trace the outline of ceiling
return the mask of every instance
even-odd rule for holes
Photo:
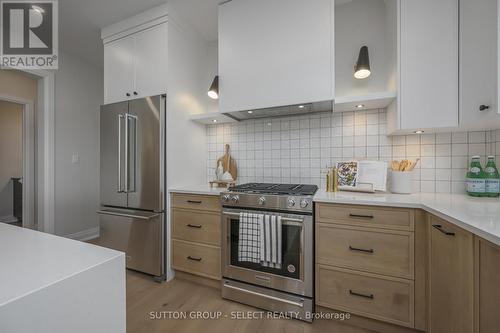
[[[164,3],[166,0],[62,0],[59,3],[59,47],[62,51],[67,52],[97,66],[102,66],[103,58],[102,42],[100,38],[100,29],[111,24],[115,23]],[[217,5],[222,0],[171,0],[170,2],[181,18],[193,26],[207,42],[217,40]]]

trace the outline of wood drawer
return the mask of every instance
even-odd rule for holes
[[[335,268],[322,265],[317,265],[316,286],[316,304],[337,310],[346,311],[351,313],[408,327],[413,327],[414,323],[414,286],[413,281],[395,278],[390,278],[368,273],[357,272],[339,268]]]
[[[316,222],[344,224],[348,225],[367,226],[378,228],[412,231],[414,230],[414,215],[412,209],[380,207],[372,206],[333,204],[328,204],[320,203],[316,205]]]
[[[183,194],[173,193],[172,196],[171,203],[172,208],[183,208],[188,209],[209,211],[220,212],[221,210],[220,200],[219,196],[200,195],[194,194]]]
[[[414,279],[414,237],[413,232],[345,226],[339,226],[331,224],[319,223],[316,227],[316,257],[317,263],[337,266],[381,274],[406,278],[410,279]]]
[[[221,261],[220,248],[212,246],[204,245],[177,240],[172,240],[173,258],[173,262],[172,266],[174,269],[202,276],[214,279],[220,280],[221,276],[221,266],[220,268]]]
[[[173,238],[182,240],[202,243],[211,245],[220,246],[221,242],[221,218],[220,214],[207,212],[194,211],[175,208],[172,211],[172,234]]]

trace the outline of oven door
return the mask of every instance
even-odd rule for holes
[[[313,223],[312,215],[304,215],[257,211],[224,208],[222,214],[222,221],[223,241],[222,245],[223,265],[223,276],[232,279],[304,296],[313,297]],[[282,220],[282,264],[280,269],[268,267],[255,263],[238,260],[239,226],[239,220],[240,212],[246,212],[281,216]]]

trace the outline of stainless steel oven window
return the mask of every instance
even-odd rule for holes
[[[312,270],[313,253],[312,236],[312,215],[302,215],[260,211],[257,213],[280,215],[285,220],[283,223],[283,240],[290,238],[294,240],[294,244],[295,248],[287,249],[298,252],[294,267],[289,267],[290,263],[286,261],[295,256],[286,253],[287,248],[283,250],[283,264],[280,270],[264,267],[258,264],[246,263],[240,263],[230,254],[237,255],[237,244],[234,244],[235,231],[230,227],[239,224],[239,213],[247,211],[255,213],[255,211],[251,211],[236,209],[229,209],[225,208],[222,215],[223,233],[223,244],[222,248],[223,256],[223,276],[280,290],[288,291],[296,294],[312,296],[313,279]],[[297,232],[295,228],[300,228],[298,239],[294,239]],[[294,232],[289,238],[285,231]],[[295,270],[293,273],[288,270]],[[283,241],[284,245],[287,241]]]

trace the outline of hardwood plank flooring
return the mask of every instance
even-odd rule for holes
[[[366,333],[373,332],[364,329],[348,326],[341,322],[333,320],[315,320],[312,324],[290,319],[234,319],[230,318],[212,319],[167,319],[166,314],[176,311],[187,313],[194,311],[199,311],[215,313],[220,312],[229,316],[233,310],[241,313],[260,310],[242,304],[222,299],[219,290],[184,280],[178,279],[162,284],[157,283],[147,276],[136,272],[127,271],[127,333],[181,333],[185,332],[194,333],[223,333],[227,332],[256,333],[264,332],[309,333],[329,332],[336,333]],[[161,317],[160,319],[151,319],[151,312]]]

